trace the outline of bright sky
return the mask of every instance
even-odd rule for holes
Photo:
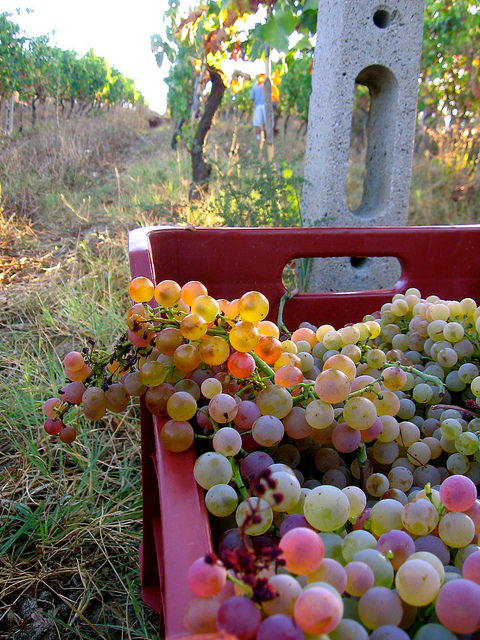
[[[105,58],[108,63],[124,75],[134,80],[136,89],[142,93],[152,109],[161,113],[165,112],[166,102],[166,86],[162,80],[167,69],[159,69],[150,48],[150,36],[162,32],[163,26],[163,12],[167,7],[167,0],[83,0],[79,1],[63,0],[2,0],[0,11],[13,14],[10,19],[21,27],[27,36],[50,35],[50,44],[58,46],[63,49],[72,49],[82,57],[91,47],[97,55]],[[17,8],[23,9],[19,16],[14,12]],[[27,8],[34,11],[28,15],[23,11]]]

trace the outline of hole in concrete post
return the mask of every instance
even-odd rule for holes
[[[391,19],[390,12],[384,9],[379,9],[374,12],[373,17],[373,21],[376,26],[381,29],[386,29],[390,25]]]
[[[370,93],[367,87],[359,84],[355,84],[354,102],[350,134],[350,142],[346,186],[346,199],[347,205],[350,211],[355,211],[361,204],[363,193],[363,187],[366,171],[366,155],[368,135],[368,124],[371,101]]]
[[[360,72],[356,79],[356,84],[362,86],[364,91],[368,92],[370,99],[367,120],[367,131],[364,137],[364,166],[361,174],[357,166],[355,170],[357,174],[365,176],[361,186],[362,194],[360,199],[358,185],[354,191],[355,195],[351,202],[359,205],[349,209],[357,215],[372,218],[384,212],[389,200],[393,167],[393,154],[398,104],[398,82],[391,70],[381,65],[371,65]]]
[[[368,262],[368,258],[364,257],[351,257],[350,260],[351,266],[356,269],[358,269],[364,267]]]

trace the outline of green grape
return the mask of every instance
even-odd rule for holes
[[[398,568],[395,579],[395,585],[398,593],[402,600],[408,604],[415,606],[425,606],[434,601],[440,589],[441,583],[438,573],[432,565],[424,560],[410,558]]]
[[[259,392],[256,399],[256,402],[260,410],[263,415],[272,415],[280,419],[286,417],[290,412],[293,406],[293,398],[287,389],[278,385],[271,385]]]
[[[455,447],[458,452],[466,456],[475,454],[479,450],[480,446],[480,442],[478,438],[474,433],[468,431],[460,434],[455,440]]]
[[[360,529],[359,530],[355,530],[349,533],[343,538],[342,549],[342,555],[345,563],[349,563],[353,558],[356,553],[364,549],[376,549],[377,540],[373,534],[366,530]]]
[[[236,510],[238,502],[238,497],[234,488],[227,484],[216,484],[211,487],[208,490],[205,497],[205,503],[208,510],[212,515],[219,517],[225,517],[231,515]]]
[[[305,517],[309,523],[319,531],[328,532],[332,532],[338,529],[346,523],[349,517],[350,509],[350,503],[347,497],[341,490],[336,487],[325,485],[313,489],[307,496],[305,500],[304,507]]]
[[[202,488],[207,489],[217,484],[228,484],[232,477],[232,468],[230,463],[226,457],[216,452],[207,452],[200,455],[195,462],[193,471],[195,479]]]
[[[243,527],[247,535],[263,535],[270,527],[273,521],[273,512],[269,504],[261,498],[255,497],[250,497],[239,503],[235,515],[236,520],[238,527]]]

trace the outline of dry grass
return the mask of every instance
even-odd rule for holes
[[[480,222],[480,132],[478,128],[464,129],[453,127],[448,131],[427,131],[422,140],[418,143],[415,157],[410,202],[409,223],[422,225],[433,224],[472,224]]]

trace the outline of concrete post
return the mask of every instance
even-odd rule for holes
[[[306,146],[305,181],[302,197],[302,217],[304,226],[392,226],[405,224],[407,218],[423,25],[424,0],[320,0]],[[308,290],[347,290],[383,287],[395,282],[398,276],[398,264],[392,259],[366,259],[355,261],[334,258],[312,266]],[[370,105],[364,186],[361,204],[353,212],[347,207],[346,187],[355,84],[366,85],[370,94]]]

